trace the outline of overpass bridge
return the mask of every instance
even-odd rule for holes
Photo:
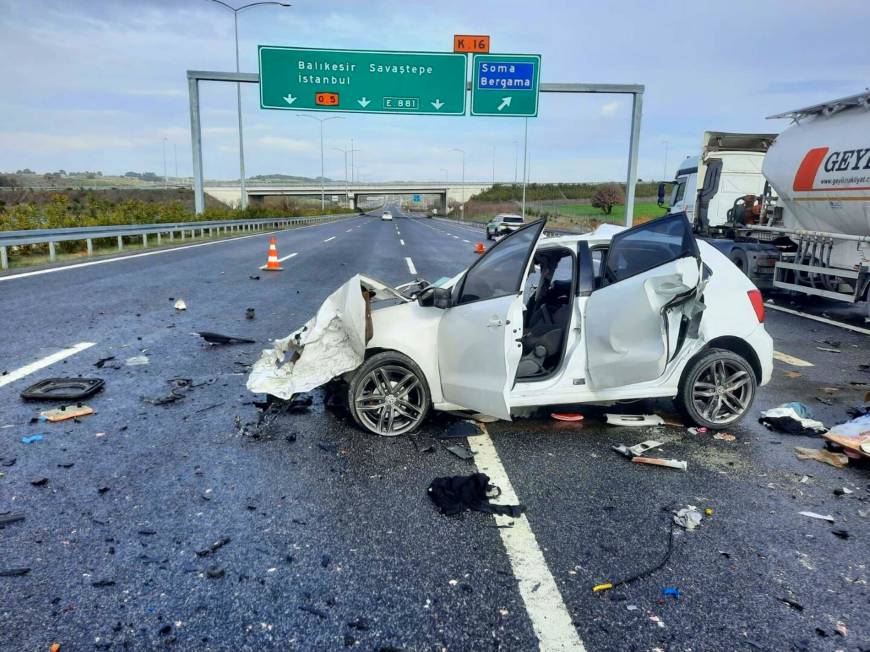
[[[390,195],[433,195],[437,197],[436,206],[443,211],[449,202],[460,202],[491,187],[492,183],[476,182],[457,183],[439,182],[404,182],[348,183],[329,181],[322,186],[328,201],[343,203],[350,207],[357,208],[363,198]],[[250,204],[263,203],[270,197],[292,197],[321,198],[321,185],[317,183],[294,184],[270,183],[257,185],[247,185],[246,190]],[[239,185],[221,185],[215,184],[204,186],[205,193],[230,206],[238,206],[241,198]]]

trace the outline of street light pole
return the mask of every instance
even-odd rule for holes
[[[348,173],[348,153],[353,154],[354,149],[350,149],[335,147],[330,148],[337,151],[343,152],[344,156],[345,175],[345,179],[346,201],[349,202],[350,200],[349,190]]]
[[[178,167],[177,148],[177,144],[174,143],[173,146],[174,159],[175,177],[175,186],[179,185],[178,178]]]
[[[527,172],[527,160],[528,150],[527,146],[528,142],[528,118],[524,118],[524,159],[522,197],[522,216],[525,220],[526,206],[526,196]]]
[[[454,148],[451,150],[461,153],[462,157],[462,182],[461,195],[462,199],[461,204],[461,219],[465,220],[464,219],[465,190],[465,150],[458,148]]]
[[[517,184],[518,178],[518,141],[514,139],[515,151],[515,167],[514,182],[514,186],[518,185]]]
[[[248,200],[246,190],[246,177],[244,159],[243,132],[243,126],[241,102],[241,84],[237,82],[237,107],[239,142],[240,174],[240,208],[247,208]],[[240,73],[238,30],[238,13],[244,10],[255,6],[268,5],[273,5],[285,7],[290,7],[290,4],[279,2],[270,2],[270,1],[250,3],[237,8],[230,5],[220,0],[211,0],[233,12],[234,18],[235,54],[236,73]]]
[[[324,185],[325,177],[324,152],[324,122],[331,120],[340,120],[344,118],[340,116],[335,116],[324,118],[317,118],[317,117],[305,114],[296,114],[297,116],[312,119],[318,121],[320,124],[320,139],[321,161],[321,173],[320,177],[321,193],[321,211],[325,211],[325,189]]]
[[[166,145],[167,139],[165,136],[162,141],[163,162],[164,180],[164,189],[168,188],[167,168],[166,159]]]
[[[495,169],[496,151],[496,147],[494,144],[492,147],[492,184],[494,187],[495,183]]]

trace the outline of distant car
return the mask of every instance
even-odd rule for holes
[[[750,412],[759,387],[771,380],[774,345],[764,326],[764,306],[759,290],[730,260],[707,242],[696,240],[685,215],[676,213],[626,229],[604,224],[591,233],[544,238],[544,221],[534,222],[503,238],[463,272],[432,285],[419,282],[394,288],[369,277],[356,275],[326,299],[314,319],[267,350],[253,368],[246,387],[287,399],[338,378],[346,382],[349,411],[359,427],[377,435],[396,436],[417,430],[431,410],[464,410],[506,419],[527,408],[584,403],[603,405],[648,398],[673,398],[689,423],[713,429],[729,428]]]
[[[497,214],[486,226],[486,236],[488,240],[491,240],[517,230],[525,224],[522,216],[514,214]]]
[[[384,211],[381,216],[382,221],[383,220],[392,220],[393,216],[391,212],[389,211]]]

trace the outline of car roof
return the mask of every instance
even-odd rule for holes
[[[509,217],[523,219],[521,215],[517,214],[504,213],[500,213],[495,216],[496,220],[498,218],[502,218]]]
[[[552,244],[574,244],[580,241],[586,241],[592,244],[602,244],[610,241],[614,235],[627,229],[615,225],[607,224],[601,224],[594,230],[586,233],[578,234],[571,234],[550,236],[543,239],[541,243]]]

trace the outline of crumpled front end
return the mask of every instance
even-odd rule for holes
[[[332,379],[361,365],[364,359],[366,344],[372,337],[371,315],[371,301],[381,299],[408,299],[385,284],[361,275],[356,275],[326,298],[315,316],[302,327],[284,338],[275,341],[273,348],[264,350],[253,366],[246,385],[251,392],[268,394],[286,400],[297,393],[309,391],[328,382]]]

